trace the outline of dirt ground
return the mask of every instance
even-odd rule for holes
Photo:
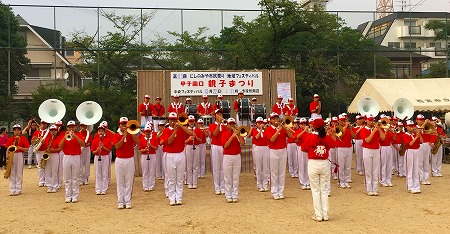
[[[141,177],[135,178],[132,202],[134,208],[118,210],[116,206],[116,183],[113,175],[107,196],[95,195],[92,164],[90,185],[81,186],[79,203],[64,203],[64,191],[47,194],[45,188],[37,187],[37,168],[24,169],[23,193],[18,196],[9,196],[8,180],[0,179],[0,233],[117,233],[121,232],[132,233],[289,233],[366,233],[374,231],[381,233],[442,233],[450,230],[450,164],[443,164],[443,178],[431,177],[432,186],[421,186],[422,193],[415,195],[406,192],[405,178],[393,177],[394,188],[380,188],[378,197],[370,197],[364,194],[364,179],[352,170],[353,183],[351,189],[340,189],[334,181],[330,199],[330,221],[318,223],[311,219],[313,212],[311,192],[307,190],[301,190],[297,178],[286,178],[285,200],[272,200],[269,192],[257,192],[254,177],[252,173],[241,173],[238,203],[226,203],[223,195],[215,195],[212,186],[212,179],[210,174],[199,180],[199,188],[195,190],[185,188],[183,195],[183,205],[171,207],[163,191],[163,181],[158,179],[156,189],[151,192],[143,192],[141,188]],[[3,168],[0,172],[3,175]]]

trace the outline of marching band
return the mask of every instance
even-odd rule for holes
[[[9,137],[5,145],[7,157],[7,172],[4,177],[10,179],[10,196],[20,195],[22,191],[23,152],[33,149],[38,163],[38,185],[47,187],[47,193],[56,193],[61,186],[61,176],[64,174],[65,202],[76,203],[79,198],[79,185],[88,184],[90,171],[90,157],[94,154],[95,192],[99,196],[107,193],[110,178],[112,151],[115,147],[115,175],[117,186],[117,207],[131,209],[132,189],[135,168],[134,149],[139,149],[142,172],[142,188],[144,192],[154,191],[156,179],[164,179],[164,190],[170,206],[181,205],[183,200],[183,183],[190,189],[197,189],[199,179],[206,175],[206,146],[209,142],[214,192],[217,196],[223,193],[227,202],[237,202],[241,161],[241,148],[245,143],[245,138],[252,138],[252,151],[257,191],[262,192],[271,191],[272,198],[276,200],[285,199],[284,189],[286,173],[299,180],[301,190],[312,190],[315,212],[313,219],[319,221],[328,220],[328,200],[319,198],[330,196],[330,180],[336,179],[339,187],[345,189],[350,188],[352,153],[356,154],[356,170],[359,176],[364,176],[366,194],[370,196],[378,196],[378,186],[392,187],[392,174],[396,173],[400,177],[406,177],[407,191],[413,194],[421,193],[420,185],[431,185],[429,176],[442,177],[442,159],[445,131],[438,118],[425,119],[424,115],[418,114],[415,121],[382,115],[377,118],[378,113],[366,112],[356,116],[354,125],[349,122],[346,113],[324,120],[320,116],[321,106],[318,94],[313,95],[314,100],[310,105],[311,119],[297,118],[298,110],[290,97],[287,104],[282,103],[283,97],[279,95],[268,120],[243,108],[244,98],[243,92],[239,92],[238,97],[234,102],[236,117],[231,119],[221,94],[214,104],[209,103],[207,94],[202,96],[202,103],[197,105],[187,104],[185,108],[176,94],[168,107],[168,126],[165,122],[165,109],[158,96],[154,105],[149,102],[150,96],[144,95],[144,103],[138,106],[141,123],[122,116],[119,120],[119,131],[112,132],[105,121],[100,123],[95,134],[86,128],[98,122],[101,117],[90,120],[79,117],[79,125],[73,120],[67,122],[66,130],[62,130],[62,122],[42,116],[38,129],[31,128],[31,121],[23,131],[20,125],[13,125],[14,136]],[[247,110],[253,124],[250,131],[239,124]],[[257,106],[256,100],[248,103],[250,108]],[[22,134],[30,137],[31,143]]]

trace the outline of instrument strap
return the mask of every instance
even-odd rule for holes
[[[90,133],[87,129],[86,131],[87,133],[86,134],[85,143],[87,143],[90,135]]]

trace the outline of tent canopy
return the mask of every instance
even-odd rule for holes
[[[414,105],[414,111],[450,112],[450,78],[425,78],[423,79],[367,79],[353,100],[348,109],[348,113],[359,113],[358,108],[358,104],[359,100],[367,96],[372,97],[379,103],[380,108],[380,112],[389,112],[393,111],[393,105],[398,98],[406,98]]]

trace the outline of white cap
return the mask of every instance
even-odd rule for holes
[[[278,99],[283,99],[282,95],[278,95]]]
[[[235,119],[233,118],[228,118],[227,121],[228,124],[232,123],[236,123]]]
[[[128,118],[126,117],[121,117],[119,120],[119,124],[126,123],[128,122]]]
[[[203,119],[198,119],[197,122],[199,124],[203,124],[204,123]]]
[[[180,95],[176,94],[172,96],[175,98],[179,98],[179,96]]]
[[[145,96],[144,94],[144,98],[150,98],[150,97],[147,93]]]
[[[169,119],[177,119],[177,114],[174,112],[170,112],[168,116]]]
[[[256,122],[255,120],[256,123],[263,122],[264,122],[264,119],[261,117],[257,117]]]
[[[195,122],[195,117],[193,115],[189,115],[188,118],[188,122]]]
[[[269,120],[267,119],[265,119],[264,118],[263,123],[266,123],[267,124]]]
[[[208,98],[208,95],[204,94],[203,96],[202,94],[202,98]]]
[[[13,127],[13,129],[16,128],[20,128],[21,130],[21,126],[22,125],[17,124],[13,125],[12,129]]]
[[[300,118],[300,123],[306,123],[307,122],[306,118]]]
[[[279,115],[277,113],[273,112],[270,114],[270,118],[279,117]]]
[[[76,126],[77,125],[75,121],[71,120],[69,122],[68,120],[67,126]]]
[[[344,115],[343,116],[342,114],[338,116],[338,119],[341,120],[345,120],[346,119]]]
[[[108,125],[107,121],[102,121],[100,124],[100,126],[102,126],[106,128],[108,127]]]
[[[416,117],[417,120],[424,120],[425,118],[422,114],[418,114]]]
[[[56,130],[59,128],[55,125],[51,125],[49,129],[50,130]]]
[[[62,121],[56,121],[55,124],[57,126],[62,126],[63,125]]]
[[[434,121],[438,121],[440,119],[436,118],[438,117],[432,116],[431,120]]]
[[[382,114],[378,117],[381,119],[388,117],[384,114]]]
[[[290,97],[289,96],[288,101],[293,101],[293,99],[294,98]]]
[[[415,125],[413,121],[411,120],[407,120],[406,123],[407,126],[414,126]]]
[[[223,98],[223,95],[222,94],[218,94],[217,97],[218,99]]]
[[[191,98],[187,97],[189,98],[186,98],[186,101],[191,101]]]
[[[146,131],[152,131],[152,128],[148,126],[147,125],[144,129],[144,133]]]
[[[319,98],[319,95],[318,94],[314,94],[314,98]]]

